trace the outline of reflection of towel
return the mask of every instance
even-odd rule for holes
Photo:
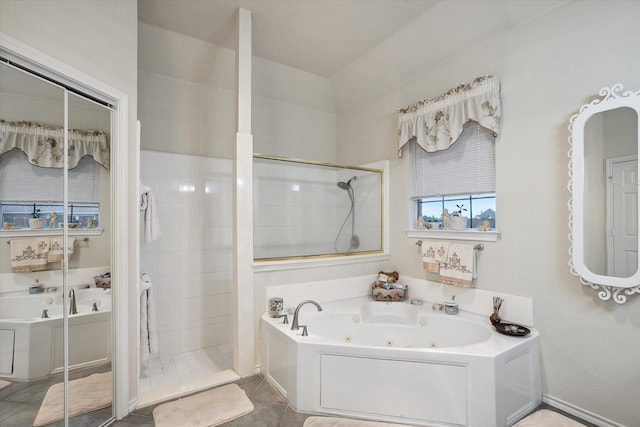
[[[159,218],[152,191],[148,191],[141,194],[140,205],[140,210],[144,212],[144,229],[143,231],[144,241],[148,243],[159,238],[161,234],[160,227]]]
[[[41,239],[35,238],[37,239],[10,239],[10,251],[12,272],[29,272],[46,270],[47,266],[47,257],[46,252],[41,251],[40,248]]]
[[[140,287],[141,291],[140,300],[140,353],[141,361],[147,361],[150,354],[158,352],[158,344],[156,322],[156,314],[155,305],[152,293],[151,279],[148,274],[142,272],[140,279]]]
[[[475,252],[472,244],[458,244],[450,243],[449,248],[448,255],[445,261],[441,266],[440,271],[440,280],[442,283],[469,288],[473,287],[473,279],[476,277],[475,272],[476,268],[475,263]]]
[[[47,256],[47,262],[54,262],[61,261],[63,257],[64,253],[63,244],[63,239],[64,238],[60,237],[50,239],[49,250]],[[68,238],[68,261],[74,253],[75,242],[75,238]]]
[[[423,242],[422,247],[422,252],[423,268],[429,272],[438,273],[440,269],[440,264],[446,260],[449,246],[449,242],[432,242]]]

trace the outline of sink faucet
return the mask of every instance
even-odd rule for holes
[[[305,300],[300,303],[295,310],[294,316],[292,324],[291,330],[298,330],[300,326],[298,320],[299,312],[302,306],[308,303],[314,304],[318,310],[319,311],[323,311],[322,307],[316,302],[312,300]]]
[[[77,308],[76,301],[75,290],[73,289],[71,289],[69,294],[70,302],[70,309],[69,314],[77,314]]]

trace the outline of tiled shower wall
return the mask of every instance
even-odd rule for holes
[[[159,343],[159,356],[166,356],[201,349],[220,346],[231,346],[233,338],[232,331],[232,189],[231,184],[232,160],[141,150],[141,182],[153,190],[161,226],[161,235],[159,239],[149,243],[141,242],[141,271],[151,275],[158,316],[157,323]]]

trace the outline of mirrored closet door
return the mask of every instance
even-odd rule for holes
[[[21,390],[31,389],[34,402],[24,413],[11,415],[31,425],[45,425],[62,420],[66,426],[70,419],[82,425],[99,426],[113,418],[113,385],[112,362],[113,333],[111,276],[112,256],[110,152],[112,110],[108,104],[4,61],[0,66],[0,210],[3,219],[0,234],[0,344],[1,364],[0,379],[19,385]],[[4,307],[21,308],[11,312]]]

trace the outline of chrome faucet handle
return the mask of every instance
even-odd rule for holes
[[[286,314],[276,315],[271,315],[272,318],[276,319],[283,318],[283,320],[282,324],[287,324],[289,323],[288,319],[288,315],[285,313]]]
[[[48,311],[48,309],[43,309],[43,311],[41,317],[41,318],[45,319],[43,318],[49,318]]]
[[[303,330],[301,334],[297,334],[303,336],[308,336],[307,327],[307,325],[299,325]]]

